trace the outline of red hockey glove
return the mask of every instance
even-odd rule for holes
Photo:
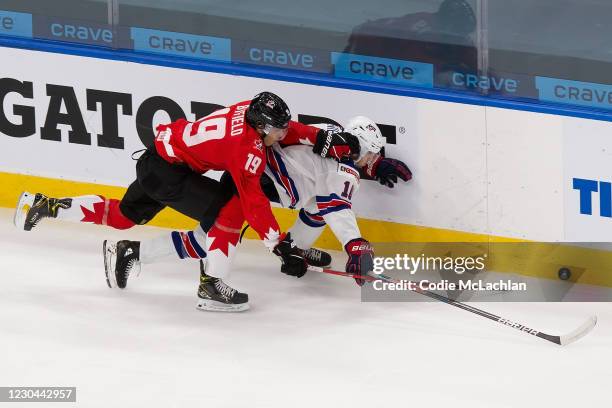
[[[349,257],[346,266],[346,272],[352,274],[365,276],[373,270],[373,259],[374,253],[371,244],[366,240],[362,238],[358,238],[350,241],[345,245],[345,250]],[[356,283],[361,287],[365,282],[363,279],[355,278]]]
[[[406,182],[412,178],[412,174],[409,168],[400,160],[380,156],[370,164],[368,164],[364,170],[368,177],[378,180],[380,184],[388,186],[389,188],[393,188],[399,178]]]

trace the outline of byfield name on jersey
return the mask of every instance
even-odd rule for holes
[[[233,113],[231,121],[231,136],[236,136],[241,134],[244,132],[245,116],[244,112],[246,111],[249,105],[245,104],[246,105],[240,105],[236,107],[236,111]]]

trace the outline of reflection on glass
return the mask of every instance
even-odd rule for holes
[[[612,1],[606,0],[384,0],[378,2],[359,0],[310,0],[306,2],[289,2],[282,0],[261,0],[254,2],[238,0],[35,0],[0,0],[0,10],[4,17],[0,35],[40,39],[146,52],[199,60],[209,60],[315,73],[326,76],[403,87],[437,87],[480,95],[568,104],[600,109],[612,110]]]
[[[58,17],[101,23],[108,23],[108,0],[2,0],[0,3],[0,10],[28,13],[41,16]]]
[[[390,17],[368,21],[354,28],[350,36],[344,52],[353,54],[377,56],[381,57],[430,63],[435,65],[437,86],[447,86],[450,71],[464,71],[475,72],[477,68],[477,50],[475,46],[476,15],[473,7],[467,0],[443,0],[435,11],[416,11],[396,17]]]

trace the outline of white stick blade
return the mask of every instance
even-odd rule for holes
[[[593,315],[588,319],[585,323],[575,330],[567,334],[560,337],[560,345],[566,345],[572,343],[587,335],[596,325],[597,321],[597,316]]]

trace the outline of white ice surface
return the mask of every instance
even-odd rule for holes
[[[141,227],[126,231],[46,220],[31,233],[17,231],[11,224],[12,211],[0,209],[0,269],[0,386],[77,386],[77,407],[382,407],[609,407],[612,376],[612,305],[604,303],[524,304],[484,303],[477,306],[552,334],[568,332],[594,312],[599,316],[598,327],[584,339],[563,348],[441,303],[361,303],[358,288],[347,278],[314,274],[298,279],[280,274],[276,258],[266,252],[260,242],[247,242],[241,248],[230,284],[249,293],[252,310],[241,314],[202,313],[194,308],[198,275],[197,264],[185,261],[147,266],[125,291],[110,290],[106,285],[102,268],[101,243],[104,238],[144,238],[168,232],[160,229]],[[40,406],[45,404],[20,404],[10,406]]]

